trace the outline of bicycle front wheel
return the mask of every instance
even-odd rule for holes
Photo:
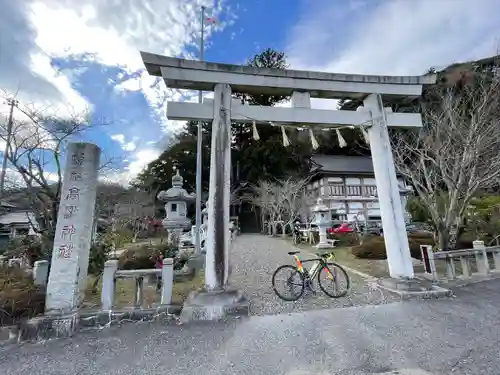
[[[272,283],[273,289],[277,296],[281,299],[287,301],[296,301],[303,295],[304,291],[304,280],[303,276],[296,267],[289,265],[282,265],[276,269],[272,277]]]
[[[348,292],[350,288],[350,280],[348,274],[339,264],[332,262],[325,264],[318,273],[318,283],[321,290],[328,296],[332,298],[337,298],[344,297]]]

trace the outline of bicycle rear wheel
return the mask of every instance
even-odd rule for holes
[[[276,269],[272,277],[272,283],[273,289],[277,296],[281,299],[287,301],[296,301],[303,295],[304,291],[304,276],[300,273],[296,267],[289,265],[282,265]],[[281,284],[284,283],[284,290],[282,293],[278,288],[283,285]],[[290,292],[290,294],[286,294],[286,292]]]
[[[350,280],[348,274],[338,263],[330,262],[325,264],[318,273],[318,283],[321,290],[328,296],[332,298],[337,298],[344,297],[348,292],[350,288]]]

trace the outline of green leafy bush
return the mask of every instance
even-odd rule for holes
[[[473,243],[476,239],[476,237],[473,232],[462,232],[456,242],[456,249],[469,249],[473,248]],[[486,244],[489,241],[485,241]]]
[[[382,236],[372,236],[368,235],[363,237],[362,243],[356,246],[353,246],[351,250],[354,256],[358,258],[367,259],[386,259],[386,253],[384,239]]]
[[[352,252],[357,258],[368,259],[386,259],[387,257],[384,239],[382,236],[367,236],[363,238],[363,243],[352,248]],[[421,257],[420,245],[434,245],[434,241],[432,236],[428,234],[419,234],[415,235],[411,234],[408,236],[410,252],[413,258],[420,259]]]
[[[42,259],[50,260],[50,257],[52,249],[45,248],[41,241],[39,237],[35,236],[26,236],[22,237],[18,237],[10,240],[6,248],[5,255],[9,258],[17,258],[26,257],[29,261],[30,265],[33,266],[34,262]]]
[[[6,266],[0,266],[0,325],[9,325],[17,323],[21,319],[35,316],[44,312],[45,296],[45,290],[38,286],[34,285],[33,281],[31,276],[20,269]]]
[[[119,259],[119,269],[127,270],[140,269],[148,269],[155,268],[157,263],[162,258],[174,258],[174,269],[181,269],[187,261],[187,256],[180,256],[177,248],[169,244],[160,244],[155,246],[151,245],[144,245],[130,248],[122,253]]]
[[[338,241],[334,246],[343,247],[355,246],[359,245],[360,241],[358,235],[355,233],[345,233],[343,234],[330,234],[328,235],[329,239],[334,239]]]
[[[109,255],[112,250],[112,246],[103,242],[97,242],[92,244],[90,248],[89,256],[88,273],[92,275],[99,275],[103,272],[105,263],[109,259]]]

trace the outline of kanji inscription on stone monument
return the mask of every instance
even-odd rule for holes
[[[79,172],[77,172],[73,171],[72,173],[71,171],[70,180],[73,181],[78,181],[82,179],[82,174]]]
[[[69,219],[71,218],[77,213],[78,209],[76,206],[72,205],[66,205],[64,208],[64,219]]]
[[[57,256],[60,260],[62,258],[64,259],[70,259],[73,251],[73,244],[63,244],[59,246]]]
[[[85,156],[83,152],[77,152],[73,154],[72,155],[72,161],[73,165],[76,165],[81,166],[84,160],[85,160]]]
[[[66,196],[66,200],[79,200],[80,194],[80,189],[76,187],[72,187],[68,189],[68,192]]]
[[[75,234],[76,230],[75,226],[72,224],[70,225],[66,225],[62,228],[61,235],[61,239],[65,240],[69,240],[71,241],[74,234]]]

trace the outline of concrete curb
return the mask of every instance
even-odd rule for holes
[[[390,286],[390,284],[397,284],[398,281],[395,282],[389,279],[379,279],[376,281],[371,283],[372,287],[381,289],[395,294],[400,296],[401,300],[420,299],[434,299],[453,296],[452,290],[443,288],[436,285],[432,285],[429,287],[424,286],[419,290],[407,290],[398,288],[397,286],[395,287]],[[422,280],[416,279],[417,283]]]
[[[144,322],[162,320],[172,321],[177,319],[182,310],[182,306],[170,305],[161,305],[155,308],[143,309],[128,309],[104,311],[102,310],[82,310],[67,314],[61,314],[45,315],[25,320],[13,326],[0,327],[0,346],[10,344],[16,344],[27,342],[42,342],[48,340],[59,338],[68,338],[79,332],[101,329],[119,325],[128,322]]]

